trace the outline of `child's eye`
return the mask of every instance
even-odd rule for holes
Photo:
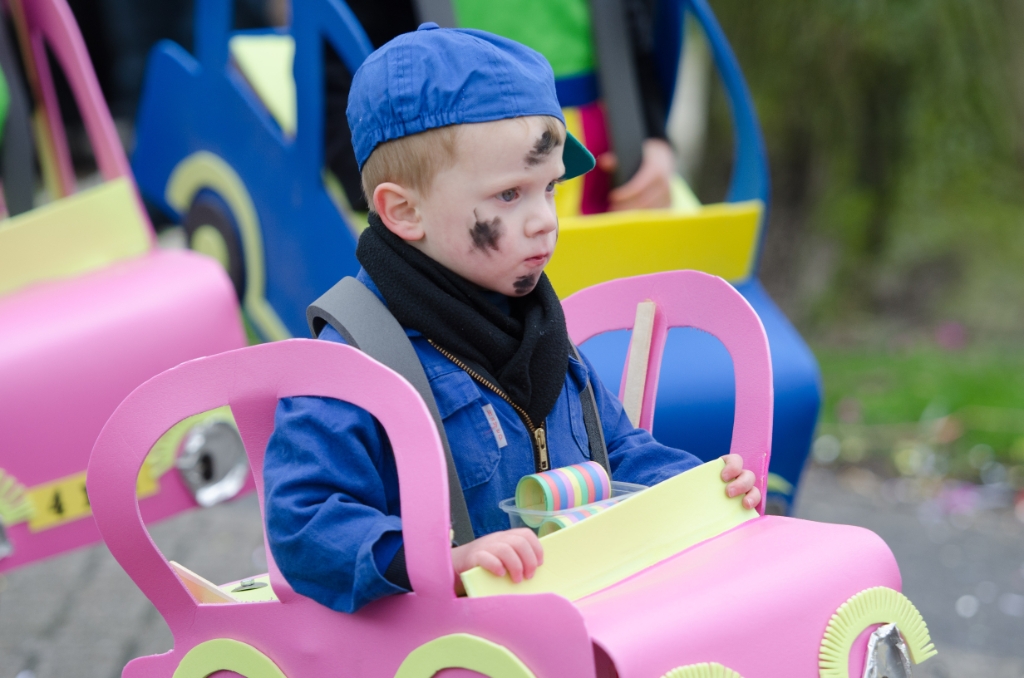
[[[506,202],[510,202],[514,200],[518,197],[519,193],[518,187],[512,189],[508,189],[498,194],[499,200]]]
[[[547,185],[546,191],[549,193],[553,193],[555,190],[556,184],[560,182],[556,180],[551,182]]]

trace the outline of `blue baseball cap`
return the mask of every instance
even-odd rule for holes
[[[557,97],[553,72],[549,63],[540,53],[515,41],[480,30],[443,28],[432,22],[422,24],[417,31],[398,36],[371,54],[355,73],[350,90],[347,113],[355,153],[360,171],[378,144],[436,128],[455,124],[476,123],[526,116],[549,115],[565,122]],[[568,133],[562,155],[566,180],[586,173],[595,166],[594,156],[574,137]]]

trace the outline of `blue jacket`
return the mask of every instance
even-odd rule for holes
[[[293,589],[337,611],[353,612],[372,600],[404,591],[383,576],[401,546],[401,514],[396,467],[391,447],[380,424],[364,410],[338,400],[315,397],[282,398],[277,408],[274,429],[266,453],[264,472],[267,531],[273,558]],[[476,383],[470,376],[434,349],[418,331],[406,330],[426,373],[444,424],[476,536],[510,528],[508,517],[498,507],[499,501],[511,497],[520,478],[535,471],[531,437],[516,411],[496,394]],[[659,444],[647,431],[632,427],[618,399],[606,389],[585,357],[582,363],[570,356],[564,389],[545,422],[551,468],[579,463],[591,457],[579,397],[589,378],[593,384],[614,479],[652,486],[702,462],[691,454]],[[328,325],[319,338],[342,343],[341,336]],[[363,270],[357,278],[379,297],[379,291]],[[493,407],[500,429],[491,427],[484,408]]]

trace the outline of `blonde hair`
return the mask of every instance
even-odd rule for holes
[[[364,164],[361,173],[362,188],[368,205],[373,211],[373,194],[378,185],[387,182],[392,182],[424,193],[428,191],[437,175],[453,166],[457,159],[457,136],[460,125],[451,125],[431,129],[415,134],[381,143],[373,151]],[[560,146],[565,141],[565,130],[557,118],[545,115],[543,119],[545,130],[557,139]],[[526,118],[516,118],[524,122]]]

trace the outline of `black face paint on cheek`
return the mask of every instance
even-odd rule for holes
[[[530,274],[519,277],[514,281],[513,286],[515,293],[520,296],[527,294],[535,288],[539,278],[539,274]]]
[[[542,162],[556,147],[560,145],[560,141],[552,135],[550,131],[544,131],[541,136],[537,140],[532,150],[526,156],[525,161],[528,166],[533,166]]]
[[[470,234],[474,247],[485,252],[489,249],[495,251],[499,251],[499,243],[504,231],[500,218],[496,217],[489,221],[479,219],[474,209],[475,224],[470,228]]]

